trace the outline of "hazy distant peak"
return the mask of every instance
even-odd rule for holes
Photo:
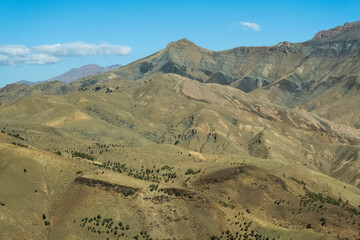
[[[324,30],[317,33],[312,40],[317,40],[327,38],[331,38],[336,36],[342,33],[350,31],[356,28],[360,28],[360,21],[356,21],[356,22],[349,23],[345,23],[344,25],[333,28],[328,30]]]
[[[122,67],[122,65],[116,64],[114,65],[112,65],[103,69],[106,71],[109,71],[117,69],[121,67]]]
[[[85,65],[79,68],[102,68],[102,67],[96,64],[87,64]]]
[[[96,64],[88,64],[78,68],[73,68],[67,72],[56,77],[52,78],[46,81],[54,81],[56,80],[64,82],[68,84],[78,79],[86,76],[109,71],[114,70],[122,66],[117,64],[104,68]]]
[[[15,83],[15,84],[30,85],[34,85],[40,82],[34,82],[25,80],[21,80]]]

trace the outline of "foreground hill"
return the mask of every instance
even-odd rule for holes
[[[282,43],[273,47],[253,48],[242,48],[221,52],[214,52],[200,48],[186,40],[170,43],[164,50],[114,71],[81,78],[69,85],[58,81],[29,86],[14,84],[0,90],[0,231],[2,239],[297,239],[359,239],[360,225],[360,130],[353,127],[357,120],[355,111],[351,117],[349,109],[339,107],[327,112],[326,104],[350,104],[357,99],[356,84],[341,95],[332,95],[348,83],[348,73],[334,85],[329,84],[322,94],[312,95],[311,89],[326,79],[318,79],[303,93],[305,97],[289,92],[294,78],[281,82],[281,76],[302,62],[308,66],[323,61],[325,72],[329,59],[317,48],[347,34],[352,36],[354,27],[336,34],[299,44]],[[267,59],[276,68],[269,68],[268,78],[259,80],[263,86],[246,91],[240,88],[246,81],[228,79],[226,74],[237,70],[254,74],[258,62]],[[321,53],[315,62],[313,50]],[[313,71],[310,76],[320,76],[321,72]],[[292,55],[291,61],[282,56]],[[309,110],[320,111],[317,115]]]
[[[255,99],[241,91],[232,87],[215,84],[204,84],[173,74],[161,74],[154,77],[132,82],[118,78],[102,82],[60,95],[33,95],[25,97],[12,104],[5,104],[0,108],[1,144],[1,175],[2,206],[1,210],[2,232],[6,232],[5,239],[13,239],[15,234],[32,239],[48,238],[53,239],[116,239],[123,234],[128,239],[146,234],[155,239],[209,239],[215,237],[237,236],[242,240],[254,235],[261,239],[318,239],[355,238],[359,231],[360,197],[358,167],[360,134],[357,130],[314,116],[302,109],[289,109]],[[84,86],[86,81],[82,80],[75,83]],[[25,194],[25,198],[17,198],[19,193]]]

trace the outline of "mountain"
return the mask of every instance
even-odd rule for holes
[[[360,227],[360,130],[355,128],[358,105],[357,70],[357,40],[346,40],[355,36],[357,28],[333,36],[295,44],[286,42],[270,47],[243,47],[217,52],[204,49],[185,39],[170,43],[165,49],[118,69],[81,78],[69,84],[57,81],[41,83],[35,86],[12,84],[0,90],[0,230],[3,239],[250,239],[358,239]],[[331,79],[339,74],[344,74],[340,79]],[[331,110],[326,107],[337,106]]]
[[[60,81],[65,83],[68,84],[80,78],[99,73],[101,73],[117,69],[121,67],[121,65],[117,64],[106,67],[105,68],[95,64],[88,64],[81,67],[72,69],[67,72],[55,77],[49,79],[44,81],[39,81],[35,82],[24,80],[23,80],[16,82],[17,84],[30,85],[34,85],[45,82],[46,81]]]
[[[34,85],[44,82],[42,81],[35,82],[24,80],[19,80],[21,81],[16,82],[16,84],[29,85]]]
[[[60,81],[68,84],[78,79],[86,76],[113,70],[121,67],[121,65],[113,65],[105,68],[95,64],[88,64],[78,68],[74,68],[65,73],[47,80],[48,81]]]
[[[335,117],[332,109],[341,105],[341,99],[350,98],[352,103],[359,100],[359,86],[360,64],[359,60],[360,42],[360,24],[356,22],[352,24],[346,24],[342,27],[337,27],[338,30],[329,30],[331,34],[319,33],[315,36],[329,36],[325,37],[316,37],[309,41],[301,43],[294,43],[284,42],[268,47],[240,47],[229,50],[217,52],[204,49],[185,39],[170,43],[166,48],[148,57],[139,60],[117,70],[110,72],[116,76],[132,80],[138,80],[150,75],[158,73],[172,73],[205,83],[216,83],[224,85],[229,85],[261,98],[283,106],[290,107],[301,106],[322,116],[340,123],[344,121],[354,127],[360,128],[360,119],[356,117],[360,112],[359,108],[354,109],[342,108],[342,113]],[[331,101],[329,101],[329,95],[331,95]]]

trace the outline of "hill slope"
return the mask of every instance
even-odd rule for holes
[[[289,109],[257,100],[237,89],[216,84],[204,84],[173,74],[164,74],[134,82],[119,79],[103,82],[61,95],[30,95],[14,103],[0,107],[1,147],[2,180],[1,191],[7,193],[0,199],[5,205],[0,208],[3,223],[1,229],[6,233],[5,238],[13,238],[12,232],[31,238],[82,239],[124,236],[129,239],[146,231],[153,239],[184,238],[210,239],[212,235],[221,236],[241,234],[283,239],[335,239],[338,234],[342,237],[354,238],[358,234],[360,191],[346,182],[359,187],[358,160],[360,136],[358,131],[312,115],[301,109]],[[18,184],[22,184],[28,203],[11,200],[16,198]],[[129,231],[120,227],[114,228],[120,222],[129,225]],[[8,216],[24,220],[12,222]],[[28,205],[35,200],[40,206]],[[19,205],[24,213],[18,216]],[[37,226],[31,234],[32,224]]]

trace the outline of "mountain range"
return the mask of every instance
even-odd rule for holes
[[[360,81],[358,77],[360,73],[359,53],[360,49],[360,22],[353,22],[325,31],[318,32],[312,40],[301,43],[295,43],[283,42],[271,47],[240,47],[225,51],[217,52],[204,49],[185,39],[170,43],[165,49],[150,56],[130,64],[125,67],[111,72],[117,76],[133,80],[137,80],[154,73],[172,73],[205,83],[215,83],[232,86],[250,94],[283,106],[290,107],[301,106],[321,116],[359,128],[360,127],[359,108],[344,108],[340,109],[344,98],[351,98],[352,103],[359,101]],[[334,115],[334,107],[341,111]]]
[[[283,42],[270,47],[240,47],[224,51],[213,51],[202,48],[186,39],[171,42],[161,51],[117,69],[80,78],[69,84],[59,81],[50,81],[31,86],[10,84],[0,90],[0,230],[3,239],[293,239],[359,239],[360,225],[360,129],[359,78],[360,28],[359,21],[319,32],[312,40],[300,43]]]
[[[18,84],[29,85],[34,85],[45,82],[50,81],[60,81],[69,84],[74,81],[80,78],[95,74],[101,73],[109,71],[114,70],[121,67],[121,65],[117,64],[104,68],[96,64],[88,64],[78,68],[73,68],[65,73],[62,74],[44,81],[40,81],[34,82],[23,80],[17,82]]]

